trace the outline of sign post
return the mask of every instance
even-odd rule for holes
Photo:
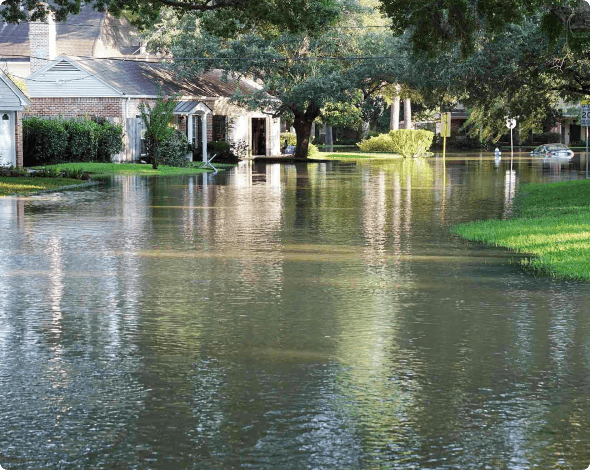
[[[446,148],[446,137],[450,137],[451,129],[451,112],[441,113],[441,130],[440,134],[443,139],[443,159],[445,158]]]
[[[506,127],[510,129],[511,147],[511,169],[512,171],[513,151],[513,129],[515,128],[516,124],[516,120],[512,118],[507,118],[506,121]]]
[[[580,125],[586,128],[586,178],[588,178],[588,128],[590,125],[590,100],[583,100],[580,102],[581,108],[581,120]]]

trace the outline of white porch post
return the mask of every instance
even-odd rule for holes
[[[194,129],[193,122],[193,114],[188,114],[187,121],[187,136],[189,143],[193,144],[194,142],[193,129]],[[192,152],[189,153],[190,157],[190,159],[192,162],[193,158]]]
[[[207,162],[207,117],[208,113],[203,113],[202,116],[202,138],[203,158],[203,162]]]

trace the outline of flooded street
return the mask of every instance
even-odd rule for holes
[[[453,223],[510,216],[515,192],[521,183],[584,179],[585,167],[578,156],[570,163],[503,157],[500,163],[479,154],[421,160],[351,161],[290,165],[247,163],[217,175],[174,177],[115,177],[87,190],[0,199],[0,465],[6,469],[527,469],[532,468],[585,469],[590,462],[590,285],[535,277],[518,266],[520,255],[463,241],[448,231]]]

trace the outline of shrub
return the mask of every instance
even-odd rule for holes
[[[320,153],[318,148],[314,144],[310,143],[308,147],[308,157],[316,157],[320,156]]]
[[[62,121],[68,137],[68,151],[64,157],[67,161],[76,162],[86,162],[95,160],[98,147],[97,136],[97,128],[99,125],[88,119],[73,119]]]
[[[97,146],[96,161],[110,163],[114,154],[115,155],[124,150],[123,135],[123,126],[120,124],[113,124],[107,121],[106,122],[97,127]]]
[[[232,154],[236,156],[238,160],[246,158],[248,154],[249,149],[247,141],[243,139],[239,139],[237,140],[230,140],[229,143]]]
[[[189,162],[186,156],[189,151],[189,144],[186,136],[181,132],[177,130],[174,130],[167,139],[160,144],[158,150],[158,162],[164,165],[170,166],[183,167],[188,166]]]
[[[575,147],[586,147],[586,142],[583,140],[580,140],[576,141],[572,141],[568,144],[570,148]]]
[[[223,141],[212,141],[207,144],[208,150],[211,156],[216,155],[215,160],[216,162],[235,163],[239,162],[239,158],[234,152],[232,146],[229,142]]]
[[[87,161],[110,162],[113,155],[123,150],[123,129],[121,125],[116,125],[106,121],[100,124],[84,118],[65,120],[60,118],[52,119],[45,119],[37,117],[23,118],[23,138],[24,166],[36,166],[48,164]]]
[[[382,134],[375,137],[371,137],[356,144],[362,152],[385,152],[390,153],[394,152],[393,147],[393,142],[389,134]]]
[[[546,132],[542,134],[534,134],[533,138],[533,142],[536,143],[540,144],[553,143],[560,142],[561,136],[559,133]]]
[[[24,166],[32,166],[51,163],[64,162],[68,146],[68,136],[62,119],[44,119],[37,117],[23,118],[23,142]]]
[[[393,143],[393,151],[402,155],[405,157],[417,157],[425,154],[430,148],[432,144],[434,133],[430,131],[424,130],[400,129],[398,130],[390,131],[389,135]]]
[[[281,147],[283,148],[286,146],[295,146],[297,142],[296,134],[294,133],[289,132],[285,132],[280,134],[280,139]]]

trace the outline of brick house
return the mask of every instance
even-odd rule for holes
[[[4,25],[0,30],[0,67],[10,70],[13,75],[25,79],[30,104],[24,112],[26,116],[51,117],[55,116],[104,118],[124,126],[126,150],[116,157],[117,161],[138,161],[142,154],[142,125],[139,109],[140,102],[154,102],[160,89],[165,95],[180,94],[180,100],[175,111],[175,123],[199,149],[206,148],[206,143],[215,140],[245,141],[251,155],[275,155],[280,153],[280,121],[261,111],[252,112],[231,104],[228,100],[238,88],[243,92],[250,93],[261,87],[258,83],[246,80],[224,80],[222,72],[215,70],[189,80],[177,81],[156,58],[150,59],[139,43],[133,27],[124,19],[117,19],[106,13],[97,12],[86,6],[66,23],[24,23],[17,25]]]

